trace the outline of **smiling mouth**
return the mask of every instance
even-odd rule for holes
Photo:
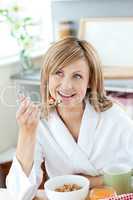
[[[75,94],[75,93],[71,95],[67,95],[58,91],[58,93],[61,97],[66,98],[70,98],[76,95]]]

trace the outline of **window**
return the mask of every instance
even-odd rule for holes
[[[37,35],[39,36],[39,40],[37,41],[37,45],[35,45],[34,51],[43,50],[43,48],[51,42],[52,42],[53,38],[52,33],[52,27],[51,8],[51,1],[49,0],[43,1],[45,0],[36,0],[38,1],[32,0],[21,0],[17,1],[3,0],[5,1],[0,1],[0,9],[3,8],[9,8],[14,5],[18,5],[18,6],[20,9],[19,15],[21,16],[25,16],[32,17],[37,23],[38,24],[35,29],[31,30],[32,31]],[[11,36],[10,32],[10,28],[8,24],[2,19],[4,18],[0,18],[0,58],[10,57],[16,55],[19,51],[20,49],[16,40],[16,39]]]

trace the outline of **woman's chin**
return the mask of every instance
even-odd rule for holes
[[[83,102],[71,101],[63,101],[63,99],[59,105],[61,108],[61,106],[64,107],[70,108],[79,107],[79,104]]]

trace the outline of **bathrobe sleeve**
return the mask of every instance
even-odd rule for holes
[[[125,125],[125,129],[123,135],[124,135],[123,139],[123,143],[125,143],[124,147],[125,145],[126,158],[125,162],[133,169],[133,120],[127,119]]]
[[[27,177],[22,168],[21,165],[17,159],[16,156],[14,157],[12,165],[8,175],[6,179],[6,183],[7,189],[10,194],[13,198],[13,199],[22,200],[31,200],[36,194],[38,188],[41,182],[42,177],[41,176],[41,163],[43,162],[44,158],[44,152],[42,152],[42,149],[41,144],[38,137],[37,141],[35,151],[34,161],[32,169],[29,176]],[[38,131],[40,132],[38,133],[39,135],[41,131],[39,127]]]
[[[111,136],[110,138],[110,142],[109,144],[113,146],[115,150],[115,151],[112,150],[111,154],[113,151],[115,154],[114,158],[112,153],[112,159],[113,163],[117,163],[126,165],[132,168],[133,168],[133,120],[123,111],[119,108],[117,108],[114,113],[112,122],[114,120],[115,120],[113,128],[111,132],[113,136],[113,137]],[[112,140],[111,138],[112,137]],[[109,145],[108,146],[109,148]]]

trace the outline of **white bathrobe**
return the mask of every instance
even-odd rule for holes
[[[115,103],[111,108],[104,112],[100,113],[95,112],[94,108],[87,101],[81,123],[79,135],[77,142],[76,142],[63,122],[58,115],[56,111],[51,113],[48,121],[44,120],[41,121],[38,127],[38,136],[36,146],[35,156],[34,163],[32,170],[28,178],[26,175],[25,175],[18,160],[14,157],[13,163],[9,173],[6,181],[7,187],[10,193],[16,197],[15,199],[20,200],[24,199],[29,200],[35,195],[37,188],[40,183],[40,167],[41,163],[45,158],[45,163],[47,172],[49,177],[66,174],[74,174],[79,173],[86,174],[94,176],[103,174],[103,168],[111,164],[123,163],[133,168],[133,122],[119,106]]]

